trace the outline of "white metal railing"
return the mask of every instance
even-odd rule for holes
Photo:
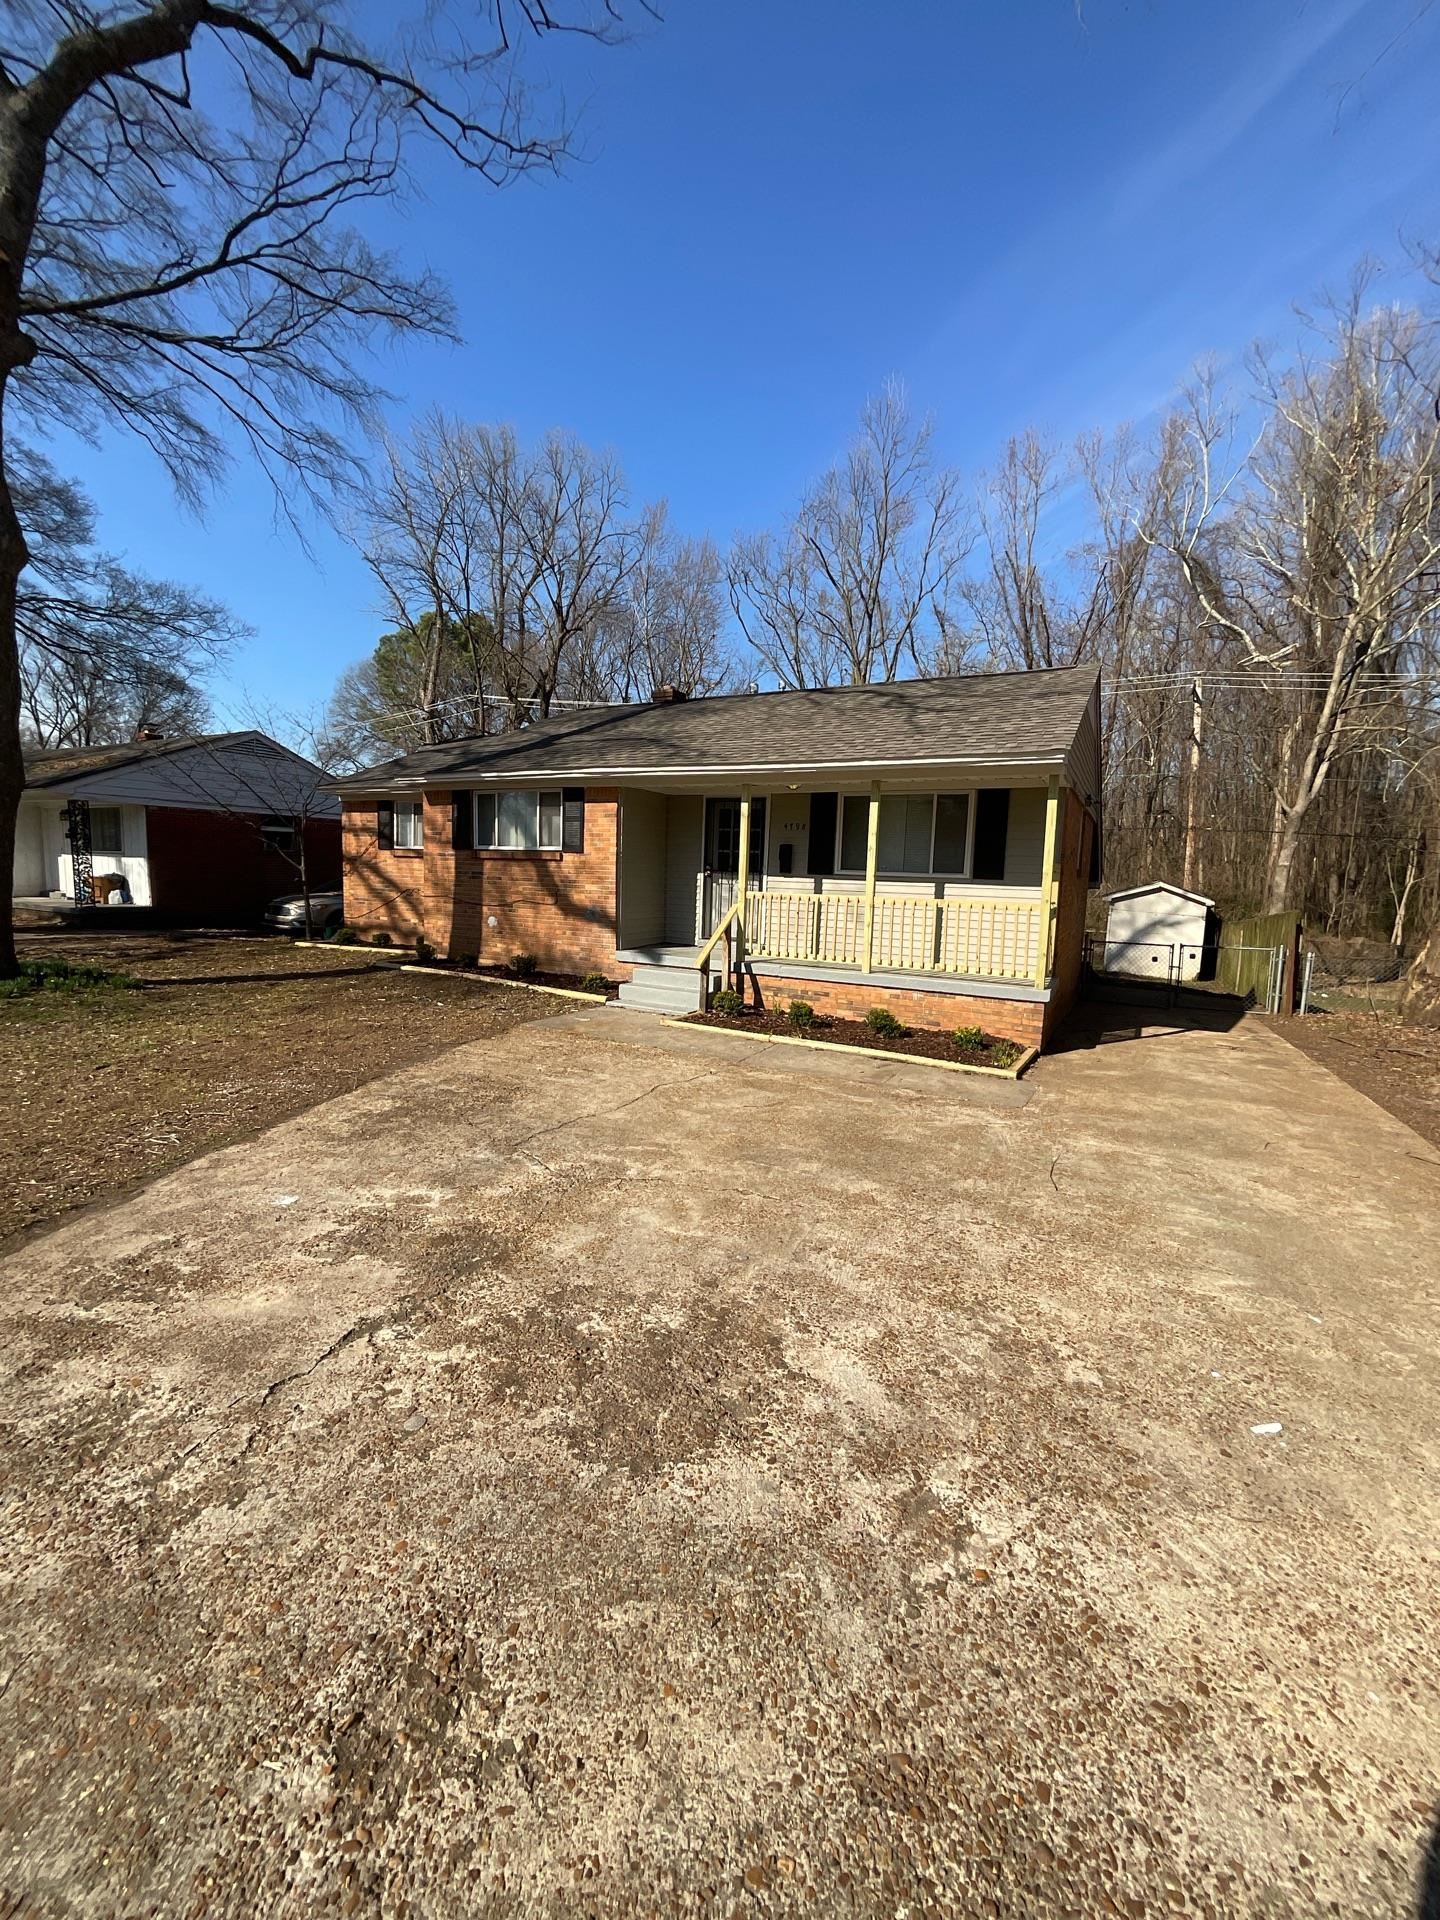
[[[1006,980],[1032,980],[1036,974],[1046,910],[1040,901],[976,900],[918,895],[876,894],[873,903],[869,963],[875,969],[940,973]],[[765,890],[747,891],[744,924],[744,951],[753,958],[862,967],[866,958],[866,900],[863,894]]]

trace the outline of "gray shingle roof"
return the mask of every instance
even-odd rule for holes
[[[24,754],[25,784],[30,788],[59,784],[82,775],[106,771],[168,756],[196,746],[214,746],[255,737],[252,732],[242,731],[205,735],[173,736],[147,741],[135,740],[107,745],[57,749],[34,748]]]
[[[862,768],[949,761],[978,763],[1061,762],[1072,746],[1097,681],[1095,667],[935,678],[853,687],[721,696],[664,704],[623,705],[577,711],[506,734],[473,737],[430,747],[331,783],[334,791],[358,793],[541,776],[558,780],[759,769]]]

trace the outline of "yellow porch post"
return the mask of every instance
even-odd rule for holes
[[[1058,778],[1051,777],[1048,787],[1041,878],[1041,906],[1037,940],[1035,983],[1037,988],[1044,989],[1048,978],[1054,913],[1056,850],[1060,803],[1060,787]]]
[[[880,812],[880,788],[878,783],[871,783],[869,798],[864,905],[864,923],[863,972],[872,972],[875,898]]]
[[[736,964],[743,961],[745,950],[746,920],[746,897],[748,888],[751,805],[751,788],[743,787],[741,791],[739,825],[739,844],[737,854],[737,924]]]

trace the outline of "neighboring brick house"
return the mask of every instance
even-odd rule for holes
[[[345,918],[359,933],[409,943],[421,936],[443,955],[501,965],[529,953],[544,970],[620,978],[625,1003],[662,1010],[693,1009],[728,970],[757,1001],[803,997],[822,1010],[852,1015],[884,1003],[913,1025],[976,1024],[1028,1044],[1048,1041],[1078,988],[1087,891],[1099,868],[1099,675],[1087,668],[684,700],[664,688],[652,703],[589,708],[508,733],[437,745],[334,783],[343,805]]]
[[[167,738],[149,735],[118,745],[29,752],[17,828],[13,893],[86,909],[118,899],[171,920],[232,927],[258,923],[270,899],[300,890],[302,846],[304,881],[312,892],[336,888],[340,873],[340,808],[319,767],[256,730]]]

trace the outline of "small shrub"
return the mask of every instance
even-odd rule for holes
[[[329,936],[330,943],[348,946],[357,944],[357,934],[353,928],[343,924],[336,927]]]
[[[993,1044],[991,1052],[991,1063],[997,1067],[1006,1068],[1013,1066],[1019,1059],[1023,1050],[1018,1044],[1008,1040],[998,1040]]]
[[[422,936],[418,936],[414,943],[414,950],[416,961],[422,964],[431,964],[435,958],[435,948],[429,941]]]
[[[466,970],[474,970],[478,968],[479,962],[478,954],[471,952],[463,952],[454,954],[454,963],[458,968]]]
[[[95,965],[77,964],[60,959],[42,959],[22,962],[18,974],[13,978],[0,980],[0,998],[18,999],[37,994],[72,994],[104,990],[135,988],[140,982],[123,972],[111,971]]]
[[[977,1050],[983,1047],[985,1039],[983,1031],[979,1026],[962,1026],[953,1031],[953,1039],[956,1046],[963,1050]]]
[[[904,1034],[905,1028],[899,1019],[886,1007],[876,1006],[868,1010],[864,1017],[865,1024],[875,1033],[890,1037],[896,1037]]]
[[[517,979],[528,979],[536,973],[538,965],[537,955],[526,952],[517,952],[511,956],[510,970]]]
[[[711,1011],[729,1017],[740,1014],[744,1009],[744,999],[741,993],[731,988],[721,988],[712,994],[710,1004]]]
[[[388,931],[380,930],[372,934],[370,938],[370,944],[378,948],[389,948],[393,945],[392,937]]]
[[[580,983],[582,991],[598,994],[608,994],[610,983],[605,975],[597,971],[590,971],[585,974]]]
[[[812,1004],[801,999],[790,1001],[787,1011],[787,1018],[790,1025],[803,1031],[813,1027],[816,1017],[815,1010]]]

